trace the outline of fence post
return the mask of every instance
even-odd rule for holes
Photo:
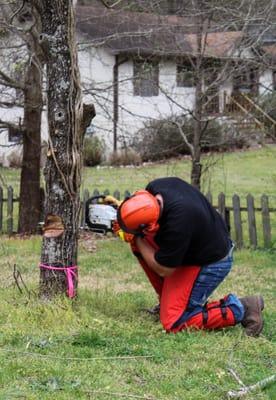
[[[120,200],[120,191],[119,190],[115,190],[113,196],[118,200]]]
[[[231,233],[231,229],[230,216],[230,210],[231,209],[227,208],[225,210],[225,221],[229,234]]]
[[[242,225],[241,216],[240,203],[240,199],[238,195],[236,194],[232,197],[233,209],[234,223],[236,240],[237,248],[239,249],[243,247],[243,238]]]
[[[0,232],[4,231],[3,230],[3,190],[1,186],[0,188]]]
[[[224,193],[220,193],[218,196],[218,210],[223,219],[225,220],[226,215],[225,210],[225,197]]]
[[[257,238],[256,223],[255,214],[254,201],[254,197],[250,194],[248,194],[246,199],[247,201],[248,222],[249,235],[250,243],[250,244],[255,250],[257,246]]]
[[[127,189],[124,194],[124,198],[131,196],[131,194]]]
[[[227,227],[228,232],[230,232],[230,213],[229,209],[226,208],[226,203],[225,194],[221,192],[218,196],[218,210],[220,214],[224,220]]]
[[[83,192],[83,196],[81,204],[82,208],[81,213],[81,217],[80,226],[81,228],[85,228],[85,221],[86,207],[86,203],[90,196],[89,193],[88,189],[85,189]]]
[[[206,197],[210,204],[212,204],[212,199],[213,201],[212,196],[212,195],[210,191],[208,191],[206,195]]]
[[[8,235],[11,235],[13,232],[13,188],[10,186],[9,185],[7,192],[7,231]]]
[[[264,194],[261,197],[261,203],[263,231],[264,247],[268,248],[269,247],[271,246],[271,226],[270,222],[269,205],[268,196]]]

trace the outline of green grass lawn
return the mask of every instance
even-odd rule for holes
[[[250,192],[257,196],[265,193],[271,196],[274,200],[276,205],[276,194],[275,190],[276,182],[276,145],[271,145],[260,148],[246,151],[238,151],[231,153],[215,154],[210,160],[210,156],[203,156],[204,171],[209,163],[214,163],[203,175],[202,182],[202,191],[206,193],[209,189],[215,197],[222,191],[228,196],[232,196],[235,192],[242,196],[246,196]],[[175,159],[158,163],[148,164],[142,166],[132,167],[110,167],[109,166],[84,168],[83,173],[83,178],[82,189],[87,188],[91,191],[97,187],[101,192],[107,189],[111,191],[118,189],[123,193],[126,190],[133,191],[145,187],[148,181],[163,176],[177,176],[189,181],[190,177],[190,159],[185,157],[180,159]],[[0,167],[0,186],[6,187],[10,185],[14,187],[15,194],[18,195],[19,191],[19,182],[20,170],[4,168]]]
[[[158,321],[144,310],[156,303],[155,295],[127,245],[111,237],[97,239],[86,237],[80,241],[80,279],[77,299],[72,302],[64,297],[49,303],[42,302],[36,295],[39,277],[38,266],[40,251],[40,238],[23,239],[2,237],[0,246],[1,268],[0,313],[1,326],[0,337],[0,399],[58,399],[95,399],[99,400],[128,399],[174,400],[183,399],[225,399],[228,391],[240,387],[228,371],[232,367],[247,386],[275,373],[275,339],[276,317],[275,296],[276,254],[270,251],[253,251],[246,250],[236,253],[235,266],[229,276],[212,297],[220,297],[232,291],[241,296],[254,293],[262,293],[266,303],[264,315],[265,323],[263,334],[257,339],[246,337],[240,326],[214,332],[192,331],[166,335]],[[247,396],[246,399],[272,400],[276,398],[276,387],[272,385],[266,389]],[[13,273],[14,263],[20,271],[28,290],[34,291],[29,295],[21,284],[22,294],[14,283]]]
[[[232,153],[228,153],[214,156],[214,166],[209,169],[203,176],[202,183],[202,190],[206,193],[209,189],[215,196],[222,191],[229,196],[235,193],[245,196],[250,192],[257,195],[264,193],[275,196],[276,174],[276,146],[268,146],[268,147],[247,151],[239,151]],[[145,186],[148,181],[163,176],[178,176],[188,181],[190,177],[190,163],[189,159],[183,159],[179,160],[171,160],[167,162],[132,168],[86,168],[84,172],[83,187],[91,189],[96,186],[101,190],[108,189],[113,190],[117,189],[133,191]],[[209,158],[205,156],[203,159],[203,163],[211,162]]]

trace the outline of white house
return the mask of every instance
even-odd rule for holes
[[[197,53],[197,37],[190,22],[187,18],[176,16],[163,16],[144,13],[126,12],[95,7],[78,6],[77,11],[77,27],[79,39],[79,53],[82,81],[86,96],[94,102],[97,114],[93,122],[93,131],[103,138],[109,150],[128,144],[139,129],[144,126],[145,121],[164,118],[175,115],[186,114],[193,110],[195,97],[194,65]],[[231,108],[232,95],[242,93],[260,97],[276,88],[275,72],[269,66],[270,57],[276,47],[274,43],[263,48],[255,48],[255,39],[250,40],[243,32],[219,32],[215,31],[203,36],[202,52],[207,73],[203,77],[203,85],[214,85],[205,94],[210,97],[209,111],[214,115],[224,115],[227,109]],[[219,76],[218,63],[224,72]]]
[[[191,23],[187,18],[171,15],[170,16],[112,10],[97,6],[77,6],[77,30],[79,46],[79,63],[84,94],[84,101],[95,103],[96,115],[88,132],[95,134],[103,139],[108,153],[122,146],[127,146],[146,121],[188,114],[194,109],[195,89],[194,63],[198,55],[196,34]],[[214,30],[203,37],[201,54],[206,67],[202,82],[203,86],[208,89],[205,94],[209,100],[208,110],[212,115],[221,116],[233,105],[232,96],[238,93],[262,95],[276,89],[276,72],[269,66],[273,52],[275,57],[275,43],[268,43],[266,46],[255,48],[253,41],[249,47],[248,38],[241,32],[219,32]],[[0,162],[2,152],[2,163],[7,163],[8,147],[0,147]],[[17,121],[22,115],[22,110],[9,110],[12,120]],[[0,135],[0,144],[10,145],[12,137]],[[47,137],[47,124],[43,123],[43,136]],[[7,116],[7,110],[0,110],[0,116]],[[243,44],[246,37],[246,46]]]

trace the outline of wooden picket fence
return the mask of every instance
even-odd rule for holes
[[[220,193],[215,202],[211,193],[207,193],[206,196],[210,202],[215,207],[225,220],[231,235],[235,242],[237,248],[249,247],[254,249],[259,248],[272,248],[276,241],[276,207],[269,207],[269,196],[263,194],[259,200],[259,205],[256,206],[257,201],[252,194],[248,194],[245,199],[235,193],[229,201],[229,196],[226,203],[226,197],[224,193]],[[12,187],[8,187],[5,192],[0,186],[0,233],[6,233],[11,236],[16,230],[18,219],[18,210],[19,198],[14,196],[14,191]],[[80,227],[85,228],[85,203],[92,196],[112,194],[116,199],[124,198],[130,195],[130,191],[125,191],[122,195],[118,189],[111,194],[108,189],[101,193],[96,189],[90,192],[85,188],[82,197],[82,210],[80,220]]]

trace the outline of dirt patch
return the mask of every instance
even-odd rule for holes
[[[81,231],[79,235],[79,244],[82,249],[88,252],[96,252],[97,248],[97,242],[105,240],[110,239],[110,236],[105,235],[96,233],[89,231]]]
[[[97,240],[101,239],[98,234],[92,232],[86,231],[81,231],[79,237],[79,244],[81,248],[82,248],[90,253],[95,253],[97,249]]]

